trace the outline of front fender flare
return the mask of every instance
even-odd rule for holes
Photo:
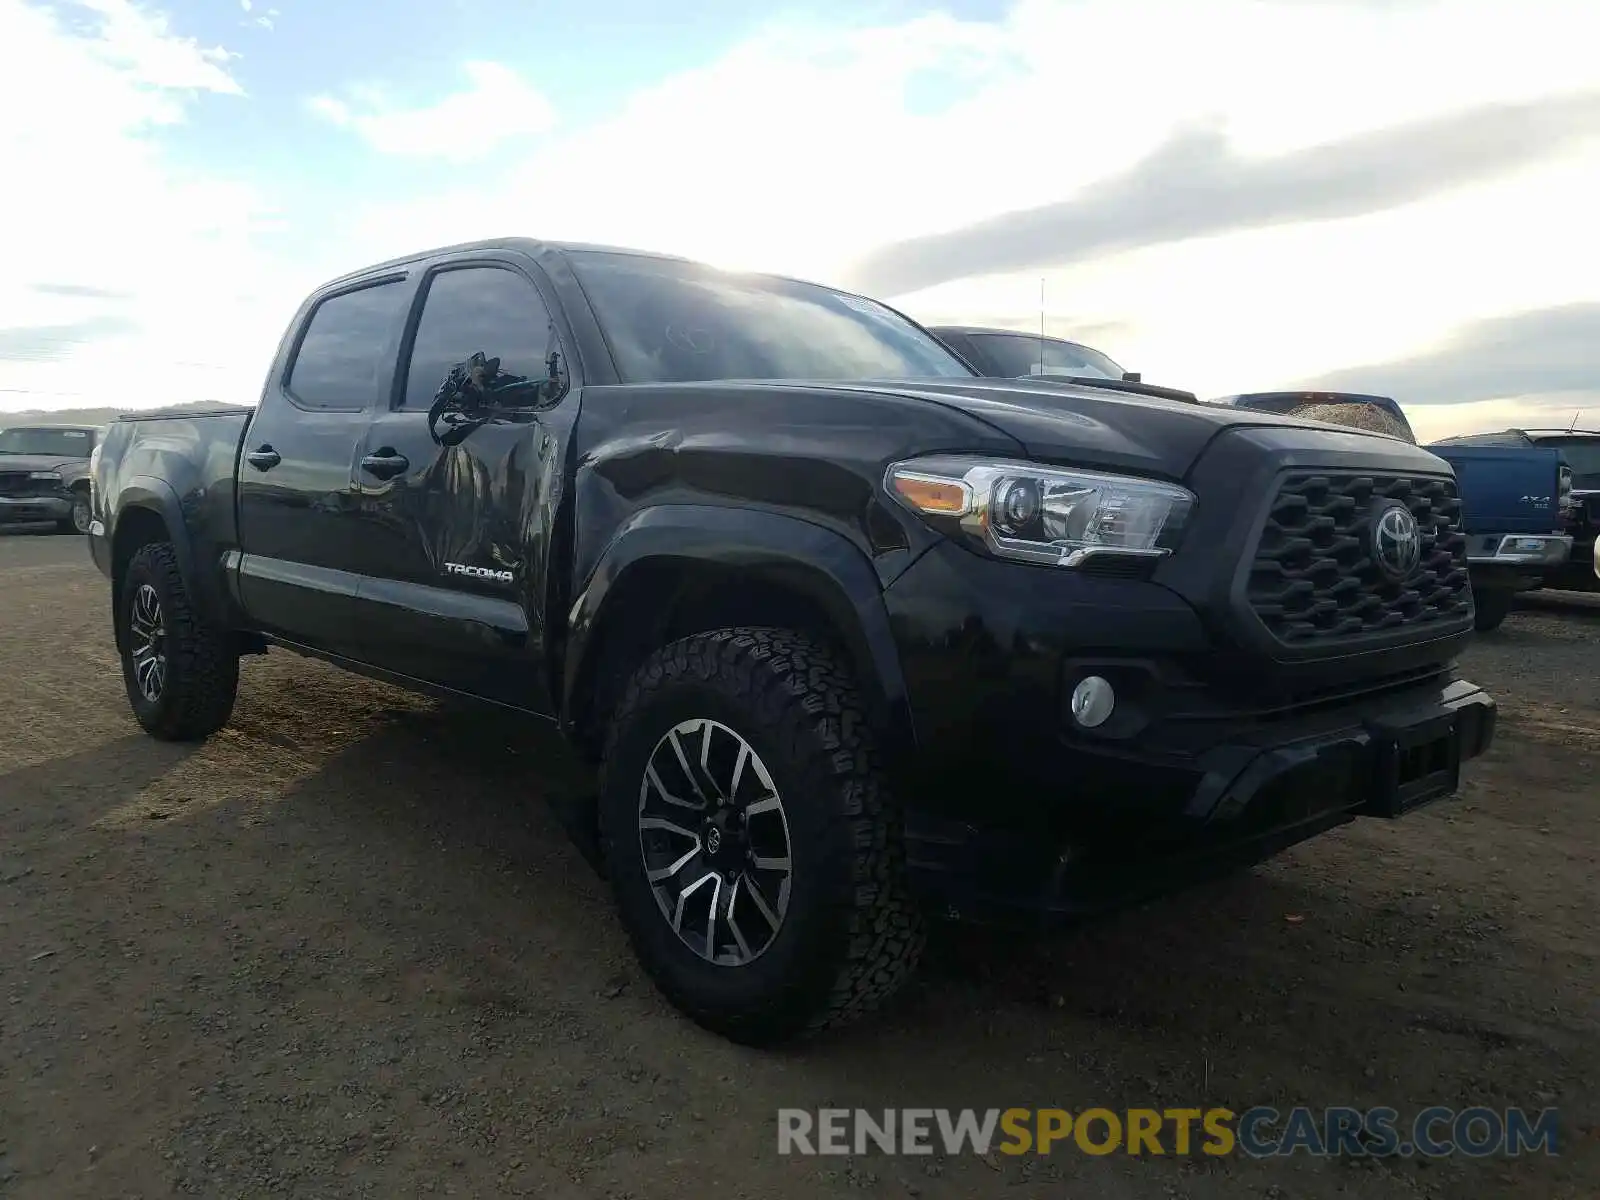
[[[627,519],[610,542],[571,605],[560,695],[563,725],[570,726],[579,684],[597,654],[595,633],[601,626],[606,607],[631,569],[651,561],[704,562],[751,571],[803,594],[826,612],[856,663],[865,698],[882,712],[886,753],[896,758],[915,744],[905,681],[878,574],[865,553],[836,531],[784,514],[708,505],[676,504],[648,507]]]

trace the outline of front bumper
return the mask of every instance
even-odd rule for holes
[[[995,827],[914,809],[907,819],[908,859],[914,885],[930,910],[957,919],[1014,924],[1040,922],[1125,905],[1251,864],[1360,816],[1395,818],[1456,792],[1461,763],[1482,754],[1493,740],[1497,713],[1493,699],[1472,683],[1459,680],[1395,694],[1382,703],[1309,715],[1268,728],[1215,729],[1218,741],[1195,759],[1187,787],[1172,790],[1169,768],[1128,758],[1122,763],[1130,808],[1144,811],[1115,838],[1075,839],[1065,826]],[[1055,794],[1036,793],[1035,804],[1045,811],[1071,802],[1072,780],[1064,778]],[[1165,785],[1167,801],[1158,815],[1137,802],[1154,779]]]
[[[70,497],[55,495],[36,496],[0,496],[0,524],[17,524],[64,520],[71,516],[72,502]]]
[[[1103,578],[994,562],[949,544],[923,554],[884,594],[905,678],[917,752],[896,763],[896,786],[906,798],[908,858],[915,884],[932,910],[971,919],[1048,917],[1113,907],[1269,854],[1360,815],[1393,815],[1454,791],[1460,762],[1482,753],[1493,737],[1495,705],[1476,685],[1454,679],[1448,667],[1465,639],[1457,634],[1318,663],[1274,663],[1225,642],[1177,593],[1153,580]],[[1117,699],[1112,716],[1093,730],[1076,725],[1068,706],[1073,687],[1088,674],[1112,681]]]
[[[1539,568],[1557,566],[1566,562],[1571,554],[1573,538],[1567,535],[1528,535],[1524,534],[1480,535],[1469,536],[1468,562],[1471,566],[1498,565]]]

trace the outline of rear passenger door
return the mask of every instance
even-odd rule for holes
[[[413,287],[402,275],[362,282],[313,300],[272,368],[258,409],[246,432],[238,472],[240,543],[239,588],[244,608],[259,626],[289,641],[352,657],[360,651],[352,632],[357,617],[355,555],[359,537],[354,481],[355,461],[373,406],[392,380],[395,353]]]
[[[423,277],[390,402],[372,418],[356,460],[360,516],[354,562],[360,563],[363,652],[371,661],[416,679],[543,713],[553,712],[546,657],[548,564],[562,495],[564,450],[578,402],[542,402],[532,387],[545,377],[551,351],[568,360],[553,330],[550,308],[531,271],[509,261],[469,259],[436,265]],[[447,374],[476,355],[499,360],[500,375],[530,382],[486,416],[451,430],[441,422],[431,426],[429,408]]]

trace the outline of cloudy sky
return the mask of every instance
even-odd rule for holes
[[[855,0],[603,0],[0,0],[0,156],[8,201],[0,236],[0,410],[254,397],[284,322],[307,287],[377,258],[468,238],[511,233],[627,244],[857,287],[923,318],[1038,327],[1042,283],[1049,328],[1085,336],[1148,379],[1212,395],[1314,382],[1397,395],[1424,436],[1523,422],[1600,424],[1600,127],[1599,15],[1590,0],[961,0],[937,6]]]

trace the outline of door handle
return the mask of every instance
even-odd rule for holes
[[[249,452],[246,456],[247,461],[258,470],[266,471],[279,464],[281,457],[269,444],[264,444],[255,450]]]
[[[382,448],[378,452],[365,456],[361,461],[361,468],[381,479],[390,479],[408,469],[409,461],[405,456],[389,448]]]

